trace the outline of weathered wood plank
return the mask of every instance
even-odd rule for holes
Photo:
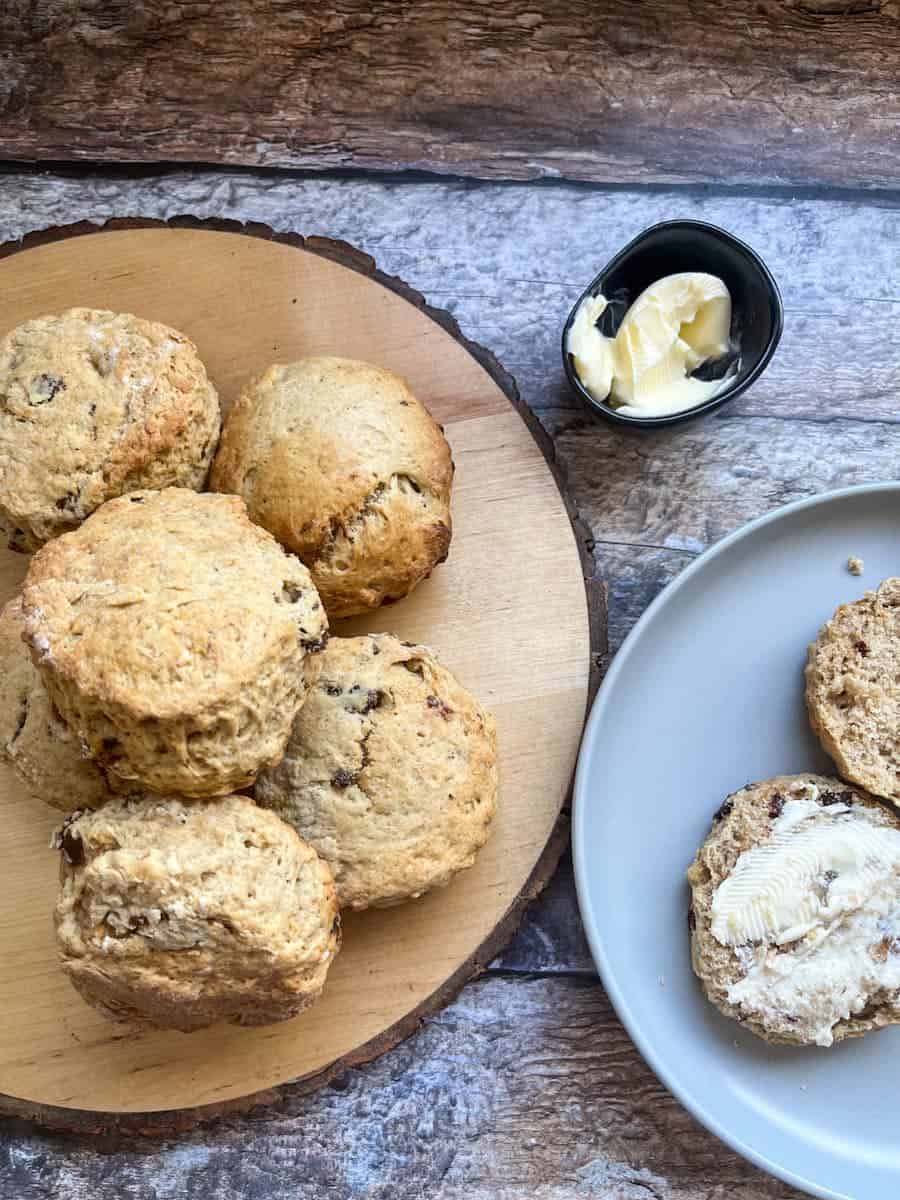
[[[64,0],[11,0],[0,33],[0,155],[10,158],[215,162],[298,167],[408,168],[499,178],[565,177],[598,181],[840,184],[895,187],[900,177],[896,65],[900,42],[897,0],[747,0],[722,5],[716,0],[616,0],[602,5],[576,0],[516,0],[402,3],[333,0],[326,6],[289,4],[279,0],[223,0],[219,4],[175,5],[159,0],[71,4]]]
[[[678,190],[610,190],[572,186],[497,185],[466,182],[406,182],[326,177],[296,177],[223,170],[132,174],[112,169],[84,176],[7,167],[0,175],[0,232],[5,240],[48,225],[132,215],[170,217],[179,213],[262,221],[278,229],[347,239],[375,256],[382,268],[408,278],[419,289],[452,297],[462,313],[504,329],[510,345],[522,352],[536,329],[536,317],[556,335],[555,322],[603,264],[642,228],[665,219],[693,218],[723,225],[755,247],[776,273],[789,311],[843,315],[848,332],[856,322],[859,301],[900,302],[900,266],[895,249],[900,238],[900,200],[874,197],[870,200],[765,197]],[[533,308],[521,310],[518,295],[505,302],[506,288],[520,284],[535,289]]]
[[[555,445],[572,478],[579,479],[579,501],[598,541],[607,540],[697,552],[750,519],[789,501],[835,488],[896,477],[900,455],[900,425],[876,424],[835,418],[825,423],[746,416],[727,408],[708,423],[698,423],[646,435],[625,437],[578,417],[557,432]]]
[[[200,1197],[210,1200],[421,1200],[572,1200],[576,1197],[635,1200],[788,1200],[800,1193],[753,1170],[699,1127],[644,1067],[596,981],[564,979],[510,979],[494,977],[470,985],[459,999],[386,1058],[345,1074],[316,1096],[289,1098],[281,1109],[252,1118],[232,1118],[152,1149],[111,1139],[51,1138],[20,1123],[0,1122],[0,1194],[12,1200],[91,1197],[95,1200]]]

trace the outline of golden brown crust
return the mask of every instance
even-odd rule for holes
[[[493,719],[425,647],[403,644],[387,633],[351,639],[332,638],[324,656],[321,678],[298,716],[282,763],[258,777],[255,797],[291,823],[332,866],[341,907],[358,908],[397,903],[448,883],[455,874],[470,866],[487,838],[496,805],[497,781],[496,733]]]
[[[210,479],[213,490],[242,494],[252,517],[309,566],[330,617],[339,618],[362,612],[406,595],[447,556],[451,537],[450,500],[453,466],[449,447],[439,427],[401,379],[388,370],[351,360],[325,357],[272,368],[250,383],[228,415]]]
[[[107,772],[156,792],[197,796],[221,794],[252,783],[259,768],[281,758],[294,715],[320,671],[320,653],[327,637],[327,620],[306,568],[249,519],[239,497],[201,494],[181,488],[135,493],[106,503],[76,531],[48,543],[32,560],[23,590],[26,630],[32,653],[51,697],[64,718]]]
[[[840,606],[809,647],[806,671],[806,700],[811,726],[842,776],[875,794],[900,805],[900,609],[900,579],[892,578],[854,602]]]
[[[53,708],[24,640],[24,620],[20,597],[15,597],[0,612],[0,756],[6,759],[32,795],[51,806],[66,812],[97,807],[108,799],[111,793],[107,780],[97,764],[83,756],[76,738]]]
[[[339,945],[339,923],[333,883],[327,866],[289,827],[242,795],[210,801],[185,801],[173,798],[116,799],[97,812],[80,815],[60,831],[61,883],[55,918],[62,967],[83,997],[106,1016],[134,1024],[191,1031],[221,1020],[242,1024],[263,1024],[290,1018],[318,998]]]
[[[770,1027],[728,1000],[729,989],[745,974],[735,948],[721,944],[712,934],[712,901],[718,887],[732,871],[740,855],[767,840],[771,826],[794,787],[812,783],[818,790],[820,804],[838,801],[869,806],[887,826],[896,824],[896,818],[875,798],[856,787],[850,788],[839,779],[811,774],[780,776],[747,786],[728,796],[714,817],[711,829],[686,874],[692,893],[689,921],[692,965],[708,999],[720,1011],[771,1044],[809,1045],[805,1038],[792,1034],[789,1026]],[[872,1013],[839,1021],[832,1029],[834,1042],[858,1036],[900,1021],[900,1011],[887,1002],[874,1006]]]
[[[139,488],[203,487],[218,440],[220,421],[219,399],[193,344],[183,333],[135,316],[88,309],[72,309],[60,314],[32,319],[0,339],[0,528],[14,549],[33,551],[50,539],[77,526],[105,500]]]

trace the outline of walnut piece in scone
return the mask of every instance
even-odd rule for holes
[[[448,883],[455,874],[470,866],[487,838],[496,807],[497,781],[496,731],[493,718],[424,647],[405,644],[388,634],[347,639],[332,638],[324,655],[322,674],[296,719],[283,761],[260,775],[254,792],[258,801],[282,815],[331,864],[341,907],[357,908],[398,903]]]
[[[339,918],[328,866],[284,823],[243,796],[230,796],[210,801],[185,801],[173,798],[115,799],[98,811],[75,816],[60,831],[61,882],[55,917],[57,942],[64,971],[85,1000],[108,1017],[134,1024],[190,1031],[222,1020],[245,1025],[267,1024],[294,1016],[318,998],[339,945]]]
[[[294,716],[321,669],[321,652],[327,639],[327,619],[306,567],[248,518],[241,498],[170,489],[138,492],[107,502],[77,530],[48,543],[32,560],[23,589],[26,631],[35,663],[60,714],[106,772],[154,792],[196,796],[223,794],[251,784],[260,769],[281,759]]]
[[[219,399],[191,340],[172,328],[128,314],[88,309],[73,309],[25,322],[0,340],[0,529],[13,549],[33,551],[48,540],[75,527],[106,500],[137,488],[203,487],[218,440],[220,421]]]

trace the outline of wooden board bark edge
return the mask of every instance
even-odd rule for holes
[[[331,1063],[326,1070],[237,1099],[180,1110],[124,1114],[79,1110],[35,1103],[0,1093],[0,1115],[28,1120],[50,1130],[75,1134],[156,1138],[174,1135],[230,1115],[279,1104],[289,1089],[295,1095],[315,1091],[347,1069],[367,1063],[404,1041],[431,1015],[454,999],[468,981],[478,976],[512,939],[528,904],[538,896],[553,875],[569,839],[569,810],[567,802],[528,880],[491,934],[445,983],[390,1029]],[[402,280],[380,271],[371,256],[344,241],[277,232],[265,224],[178,216],[167,221],[143,218],[118,218],[99,225],[87,221],[31,232],[19,240],[0,244],[0,259],[52,242],[104,232],[146,228],[193,228],[257,237],[312,252],[362,274],[403,297],[437,323],[470,353],[501,389],[524,422],[546,460],[571,521],[584,577],[589,621],[591,658],[586,717],[608,658],[606,585],[594,576],[593,539],[568,491],[551,437],[522,398],[515,381],[489,350],[464,336],[452,314],[429,305],[424,296]]]

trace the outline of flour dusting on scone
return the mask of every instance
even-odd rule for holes
[[[812,775],[779,777],[746,787],[726,799],[687,874],[693,895],[689,917],[693,966],[711,1003],[769,1042],[824,1046],[900,1021],[900,821],[873,797],[836,779]]]

